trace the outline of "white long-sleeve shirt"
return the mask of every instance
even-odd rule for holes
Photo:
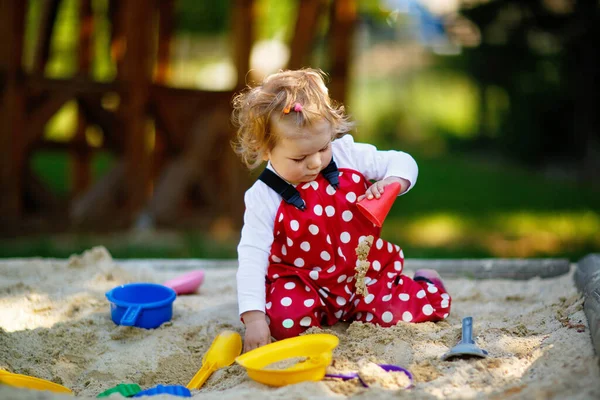
[[[239,266],[237,273],[237,285],[239,313],[256,310],[264,312],[266,300],[265,291],[265,279],[268,266],[271,247],[274,239],[274,226],[276,214],[282,200],[281,196],[261,181],[257,180],[245,193],[245,206],[244,223],[241,234],[241,239],[237,249]],[[355,143],[351,135],[346,135],[332,142],[332,148],[333,158],[339,168],[346,168],[355,170],[363,174],[367,180],[379,181],[390,176],[400,177],[410,182],[409,190],[415,185],[418,174],[418,167],[413,157],[406,153],[397,151],[379,151],[372,145],[361,143]],[[267,168],[273,169],[268,163]]]

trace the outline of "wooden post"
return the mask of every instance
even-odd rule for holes
[[[119,118],[122,123],[123,133],[126,137],[124,155],[127,211],[129,222],[133,221],[148,199],[150,187],[149,170],[150,153],[147,147],[147,110],[152,73],[153,13],[156,5],[155,0],[148,1],[143,4],[135,0],[121,0],[122,11],[121,15],[126,43],[126,50],[120,72],[124,90],[119,111]]]
[[[170,66],[171,44],[172,35],[174,30],[174,12],[175,4],[174,0],[160,0],[158,7],[159,22],[158,41],[158,47],[157,62],[154,81],[157,84],[166,85],[169,81],[171,70]],[[151,179],[154,185],[166,163],[166,155],[169,150],[167,146],[168,141],[166,137],[169,133],[159,125],[155,123],[155,142],[152,162]]]
[[[341,103],[345,103],[349,70],[349,66],[352,53],[353,36],[356,19],[356,5],[355,0],[334,0],[330,25],[330,73],[332,80],[329,85],[330,94],[331,98]]]
[[[26,3],[21,1],[7,0],[0,0],[0,62],[0,205],[0,218],[5,219],[15,220],[22,216],[22,191],[25,166],[25,149],[22,141],[25,123],[25,91],[23,83],[22,58],[23,52],[24,26]]]
[[[306,63],[311,52],[313,43],[316,33],[320,16],[325,11],[327,6],[326,1],[322,0],[301,0],[299,4],[296,21],[294,35],[290,46],[291,52],[288,64],[288,69],[297,69],[308,66]]]
[[[91,0],[80,0],[79,15],[80,24],[78,57],[79,63],[79,74],[83,77],[88,77],[92,60],[92,43],[91,38],[94,26],[94,21]],[[72,184],[72,197],[76,197],[84,193],[88,188],[91,182],[90,153],[87,146],[82,146],[82,150],[75,150],[72,154],[71,158],[73,167]],[[86,144],[86,135],[87,122],[80,105],[78,105],[76,134],[75,132],[74,142],[81,144]],[[79,148],[75,145],[75,149]]]
[[[232,21],[232,31],[234,46],[234,63],[237,69],[237,88],[243,88],[246,84],[246,76],[250,68],[250,56],[254,39],[254,34],[253,29],[255,17],[254,4],[254,0],[237,0],[232,3],[233,10]]]

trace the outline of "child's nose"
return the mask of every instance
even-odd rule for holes
[[[308,165],[309,169],[313,170],[321,167],[321,158],[319,154],[311,155],[308,161]]]

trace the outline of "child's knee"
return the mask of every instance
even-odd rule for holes
[[[310,326],[303,326],[297,321],[285,315],[280,315],[278,316],[269,315],[269,326],[271,334],[275,339],[280,340],[288,338],[297,336],[304,332]]]
[[[312,313],[299,315],[290,313],[289,310],[278,310],[273,306],[267,313],[269,320],[268,319],[271,334],[275,339],[280,340],[286,338],[297,336],[305,331],[312,326],[320,326],[319,322]]]

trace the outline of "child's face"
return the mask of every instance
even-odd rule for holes
[[[271,123],[272,132],[279,138],[274,148],[267,152],[266,156],[277,173],[284,179],[293,184],[313,181],[318,175],[330,162],[332,158],[331,142],[332,136],[330,123],[326,120],[315,121],[303,127],[298,127],[292,118],[275,118]]]

